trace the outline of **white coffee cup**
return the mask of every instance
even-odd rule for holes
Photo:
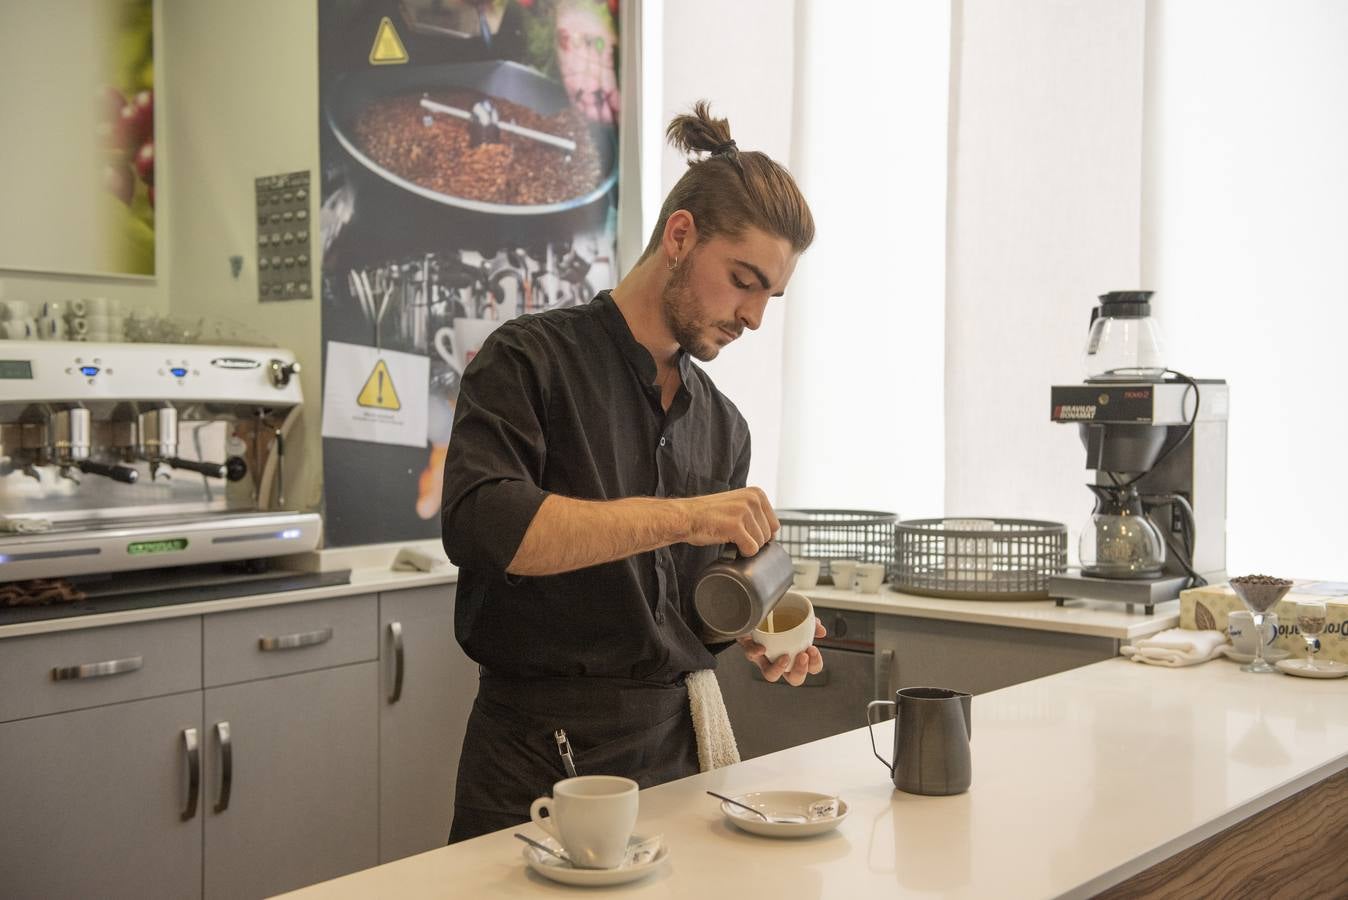
[[[452,328],[444,327],[437,330],[434,336],[434,345],[441,358],[458,372],[462,373],[478,352],[489,335],[502,324],[503,320],[497,319],[479,319],[460,317],[454,320]]]
[[[20,300],[7,300],[0,303],[0,320],[11,321],[24,321],[32,316],[27,302]]]
[[[64,318],[44,316],[37,319],[37,334],[41,340],[64,340],[66,335],[66,326]]]
[[[883,583],[885,574],[885,565],[877,563],[862,562],[857,564],[853,576],[852,588],[865,593],[877,593]]]
[[[829,564],[834,586],[841,590],[852,590],[853,582],[853,576],[857,564],[855,560],[832,559]]]
[[[564,848],[575,866],[589,868],[615,868],[623,862],[636,822],[638,810],[638,784],[630,779],[616,776],[590,775],[565,779],[554,784],[552,797],[539,797],[531,804],[530,817],[536,825],[553,836]]]
[[[1235,651],[1245,655],[1254,655],[1256,647],[1255,631],[1252,613],[1247,610],[1235,610],[1227,615],[1227,633]],[[1272,647],[1277,637],[1278,620],[1276,613],[1264,613],[1263,624],[1265,650]]]
[[[774,662],[784,655],[793,658],[813,644],[816,630],[816,619],[811,601],[802,594],[788,590],[759,625],[752,633],[752,639],[765,648],[767,658]]]
[[[813,588],[817,585],[820,572],[821,564],[819,560],[811,559],[793,559],[792,563],[793,571],[793,587],[800,589],[808,589]]]

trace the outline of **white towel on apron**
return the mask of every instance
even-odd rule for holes
[[[714,670],[706,669],[689,673],[686,679],[691,716],[696,736],[699,765],[702,773],[740,762],[740,755]]]

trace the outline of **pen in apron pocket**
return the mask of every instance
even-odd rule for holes
[[[574,762],[572,751],[564,729],[557,729],[554,733],[554,737],[568,777],[577,777],[577,771]]]

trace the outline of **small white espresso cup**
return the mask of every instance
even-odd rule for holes
[[[884,564],[863,562],[857,564],[853,577],[853,588],[865,593],[877,593],[883,583],[885,572]]]
[[[814,588],[817,584],[820,573],[821,563],[816,559],[793,559],[792,563],[793,569],[793,587],[800,589],[807,589]]]
[[[802,594],[789,590],[752,633],[752,639],[765,648],[767,658],[774,662],[785,654],[793,658],[813,644],[816,630],[816,619],[811,601]]]
[[[853,584],[853,576],[857,564],[856,560],[831,559],[829,565],[834,586],[840,590],[852,590]]]
[[[638,814],[638,784],[631,779],[615,776],[591,775],[565,779],[554,784],[552,797],[540,797],[533,801],[529,812],[532,821],[555,838],[565,849],[574,865],[586,868],[615,868],[623,862]]]
[[[1247,655],[1254,655],[1256,647],[1256,639],[1252,613],[1247,610],[1236,610],[1229,613],[1227,621],[1227,633],[1235,652]],[[1265,613],[1263,620],[1264,642],[1265,650],[1272,647],[1277,635],[1278,619],[1275,613]]]

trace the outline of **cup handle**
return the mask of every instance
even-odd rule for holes
[[[553,798],[547,797],[541,797],[534,800],[530,808],[530,817],[533,823],[549,834],[560,843],[561,838],[553,822],[552,811]],[[541,814],[545,810],[549,814],[545,817]]]
[[[895,716],[895,728],[899,727],[897,719],[897,708],[894,701],[882,700],[868,702],[866,709],[867,726],[874,754],[878,760],[882,762],[892,777],[893,773],[893,763],[880,755],[874,741],[873,723],[871,712],[874,707],[883,706],[894,708]]]

